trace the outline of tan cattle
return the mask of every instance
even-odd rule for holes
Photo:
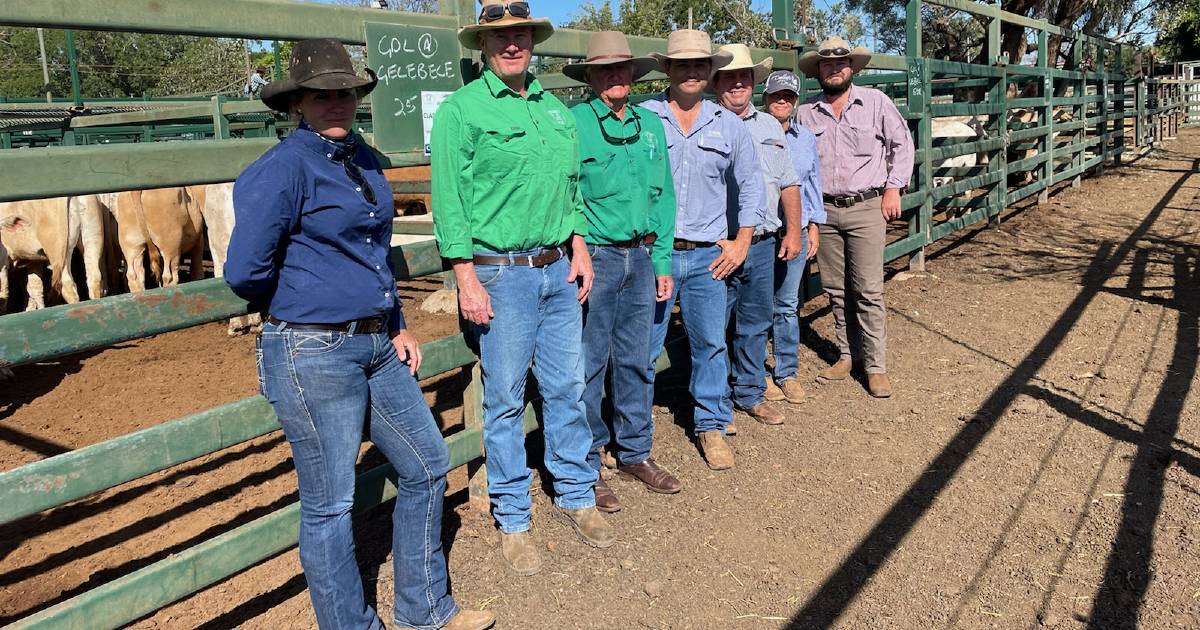
[[[191,194],[197,199],[201,207],[207,234],[210,253],[213,260],[215,277],[223,277],[223,269],[232,232],[235,222],[233,199],[233,183],[222,183],[190,187]],[[228,325],[227,335],[235,336],[259,330],[262,324],[260,314],[254,314],[231,318]]]
[[[175,187],[122,192],[116,198],[116,211],[119,244],[126,261],[126,276],[131,293],[146,290],[143,255],[149,254],[152,270],[161,287],[178,285],[181,261],[184,255],[189,257],[192,280],[203,276],[204,224],[200,203],[187,188]]]
[[[28,311],[44,307],[44,288],[40,273],[46,263],[50,266],[52,288],[58,291],[67,303],[76,303],[80,301],[79,291],[71,270],[71,257],[77,249],[82,252],[85,268],[85,278],[90,297],[103,297],[107,292],[102,269],[105,255],[103,207],[93,194],[79,197],[65,197],[4,203],[0,204],[0,219],[22,215],[27,221],[27,227],[23,224],[0,233],[0,239],[6,247],[9,260],[27,267],[30,271],[27,290],[29,295]]]

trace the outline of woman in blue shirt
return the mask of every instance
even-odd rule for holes
[[[397,496],[393,516],[395,623],[404,628],[484,629],[494,624],[492,613],[461,610],[449,594],[445,555],[441,543],[442,506],[449,463],[447,449],[415,378],[422,359],[418,341],[406,328],[397,293],[390,253],[391,224],[394,212],[390,188],[373,153],[352,131],[358,100],[377,85],[373,72],[366,78],[356,75],[346,50],[335,40],[310,40],[297,43],[291,56],[290,79],[265,86],[261,97],[270,108],[301,117],[298,129],[241,173],[234,187],[235,222],[224,277],[234,292],[268,315],[256,348],[261,390],[275,410],[292,450],[301,495],[300,556],[318,622],[322,629],[381,629],[385,626],[364,599],[351,528],[356,465],[364,430],[397,471]]]

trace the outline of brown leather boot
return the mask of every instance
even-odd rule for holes
[[[725,440],[720,431],[707,431],[699,434],[698,440],[705,459],[711,470],[724,470],[734,467],[734,453]]]
[[[730,423],[725,427],[725,436],[732,436],[737,435],[738,429],[735,423],[735,420],[731,419]]]
[[[619,500],[615,494],[602,478],[597,480],[594,489],[596,504],[596,508],[602,512],[611,513],[619,511],[622,507]]]
[[[558,507],[556,512],[573,527],[586,543],[598,548],[608,548],[616,541],[615,531],[595,507],[582,508],[575,510]]]
[[[783,395],[787,402],[791,404],[797,405],[805,402],[807,393],[798,378],[793,378],[783,382],[780,388]]]
[[[765,400],[775,402],[783,401],[786,397],[784,391],[777,385],[773,379],[768,378],[766,384],[766,389],[764,395]]]
[[[885,373],[869,373],[867,376],[867,388],[870,395],[877,398],[890,398],[892,394],[892,388],[889,379]]]
[[[462,609],[446,624],[441,626],[440,630],[485,630],[492,627],[495,624],[496,618],[492,612]]]
[[[749,408],[740,410],[761,423],[769,425],[783,425],[785,418],[783,413],[771,404],[766,402],[762,402]]]
[[[668,471],[660,466],[652,458],[638,464],[622,465],[618,468],[620,476],[636,479],[644,484],[650,490],[657,493],[670,494],[678,493],[682,486],[680,481]],[[599,495],[597,495],[597,501],[599,506]]]
[[[524,576],[534,575],[541,571],[542,563],[540,555],[534,544],[531,534],[527,531],[508,534],[501,532],[501,548],[503,557],[511,569],[518,574]]]
[[[846,379],[851,373],[852,363],[849,357],[841,357],[836,363],[822,370],[819,374],[819,378],[829,381],[840,381]]]

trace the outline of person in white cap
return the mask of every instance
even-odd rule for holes
[[[800,181],[802,211],[801,254],[790,261],[776,260],[774,307],[772,330],[774,361],[771,380],[764,395],[767,400],[801,404],[806,398],[806,393],[797,376],[800,333],[798,310],[800,305],[799,292],[806,264],[819,250],[819,226],[827,220],[822,200],[818,151],[815,135],[795,122],[794,116],[801,88],[800,77],[789,71],[781,70],[770,73],[764,86],[763,107],[782,125],[785,143]]]
[[[632,83],[659,66],[654,58],[633,56],[624,33],[604,30],[590,35],[585,61],[564,66],[563,75],[589,84],[595,97],[573,107],[580,144],[580,186],[588,228],[587,241],[595,275],[592,292],[584,309],[585,401],[593,439],[587,462],[599,473],[602,449],[615,439],[620,475],[638,480],[655,493],[674,494],[682,489],[680,481],[650,457],[654,427],[651,412],[653,385],[645,370],[645,355],[649,345],[655,303],[666,301],[672,294],[671,260],[676,211],[675,197],[663,125],[658,116],[629,102]],[[595,487],[597,509],[606,512],[617,512],[622,506],[614,492],[601,477]],[[610,397],[613,431],[601,414],[606,374],[611,376]]]
[[[704,99],[704,91],[713,72],[729,63],[733,56],[727,52],[713,53],[708,33],[684,28],[669,34],[666,54],[653,54],[670,80],[668,90],[642,105],[660,117],[667,135],[677,206],[672,271],[674,290],[670,299],[657,305],[647,371],[651,379],[665,337],[672,306],[678,296],[691,355],[690,391],[694,402],[693,423],[699,446],[709,467],[717,471],[734,466],[734,453],[725,439],[725,429],[733,419],[726,392],[729,372],[725,335],[727,289],[724,280],[744,263],[755,229],[763,222],[762,178],[752,136],[736,115]],[[737,230],[731,239],[726,200],[731,193],[737,197]]]
[[[757,63],[753,61],[749,47],[743,44],[729,44],[718,49],[732,54],[732,61],[715,73],[713,84],[720,104],[741,118],[753,137],[760,164],[760,175],[766,193],[763,198],[763,220],[754,230],[750,250],[742,266],[727,278],[729,319],[732,332],[730,344],[731,384],[728,395],[734,408],[767,425],[782,425],[785,417],[781,410],[765,400],[767,340],[772,321],[775,259],[790,261],[801,253],[801,205],[798,179],[785,144],[782,128],[774,118],[759,111],[752,103],[753,87],[765,80],[773,64],[773,59],[769,57]],[[728,211],[731,231],[737,227],[737,205],[731,202]]]
[[[540,553],[530,534],[532,505],[523,426],[527,377],[531,365],[543,400],[542,431],[545,441],[545,465],[551,476],[557,515],[567,520],[588,544],[603,548],[615,543],[615,531],[595,508],[594,485],[598,476],[586,461],[592,438],[585,413],[581,306],[591,289],[592,273],[586,242],[587,226],[577,185],[580,169],[574,115],[528,72],[534,45],[548,38],[554,30],[547,19],[532,19],[526,2],[485,2],[477,24],[460,29],[459,40],[464,47],[481,50],[487,66],[482,76],[455,92],[441,104],[434,119],[431,141],[433,221],[441,255],[451,261],[457,281],[460,312],[467,325],[467,335],[478,347],[483,384],[483,431],[488,488],[494,515],[501,531],[501,554],[514,572],[529,576],[542,570]]]
[[[866,374],[867,391],[876,398],[891,397],[892,387],[886,369],[886,310],[884,300],[884,253],[887,221],[901,217],[901,193],[910,182],[914,160],[914,144],[905,120],[889,97],[877,89],[853,85],[853,75],[867,66],[872,53],[861,47],[852,48],[841,37],[830,37],[816,49],[803,54],[796,65],[804,74],[817,77],[823,91],[798,108],[797,120],[817,137],[827,223],[821,227],[822,245],[818,253],[822,285],[830,298],[840,359],[819,374],[824,381],[846,380],[856,362]]]

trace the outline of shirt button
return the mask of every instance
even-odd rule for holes
[[[375,268],[378,270],[382,269],[381,268],[381,266],[379,265],[375,265]]]
[[[375,213],[374,212],[370,212],[369,215],[370,217],[374,217],[375,215]]]
[[[354,189],[358,192],[360,192],[362,191],[361,187],[357,187]]]
[[[327,158],[331,158],[330,159],[333,157],[332,154],[327,154]]]
[[[368,244],[372,242],[371,240],[372,239],[368,237],[366,240],[366,244],[367,242]]]

